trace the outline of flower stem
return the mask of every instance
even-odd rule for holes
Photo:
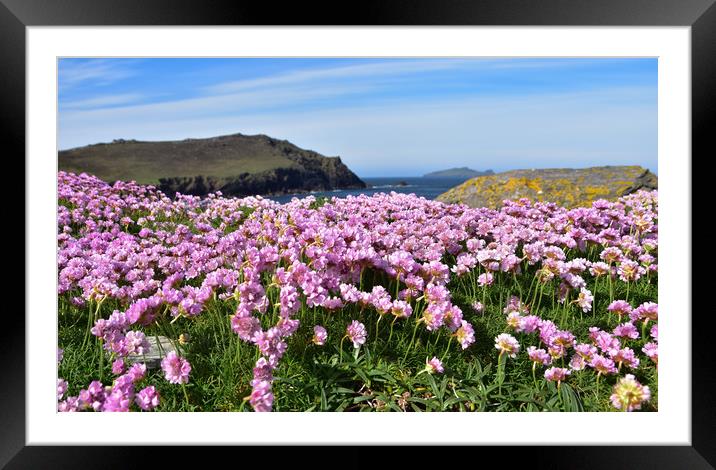
[[[452,342],[454,337],[452,334],[449,339],[447,347],[441,358],[441,361],[444,361],[445,358],[448,353]]]
[[[188,407],[190,407],[190,401],[186,390],[186,386],[182,381],[181,385],[186,402]]]

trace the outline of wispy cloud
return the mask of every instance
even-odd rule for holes
[[[280,87],[289,85],[322,83],[326,81],[347,80],[361,80],[367,78],[374,80],[384,77],[391,77],[442,70],[446,70],[470,64],[470,61],[462,60],[453,60],[435,61],[418,60],[414,61],[398,61],[362,64],[292,71],[259,78],[223,82],[206,87],[205,90],[210,93],[228,93],[266,88]]]
[[[128,104],[129,103],[137,102],[145,98],[144,95],[136,93],[126,93],[128,94],[107,95],[97,96],[92,98],[60,102],[63,109],[88,109],[103,108]]]
[[[58,70],[59,85],[61,90],[67,90],[89,82],[95,85],[108,85],[114,82],[133,76],[138,72],[134,67],[137,62],[135,61],[104,59],[81,60],[71,59],[60,59]]]

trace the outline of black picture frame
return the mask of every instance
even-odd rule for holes
[[[26,26],[138,25],[396,25],[613,26],[691,26],[692,102],[692,162],[705,160],[713,145],[711,122],[716,110],[716,7],[713,0],[544,0],[435,1],[417,0],[392,1],[368,0],[353,4],[291,3],[279,6],[269,2],[205,2],[177,0],[0,0],[0,140],[7,151],[5,158],[14,158],[25,153],[25,94]],[[582,446],[543,448],[527,446],[508,449],[497,447],[469,450],[463,458],[475,465],[487,464],[490,458],[507,459],[511,467],[523,459],[532,468],[712,468],[716,463],[716,400],[712,399],[713,373],[710,330],[692,317],[692,383],[691,446]],[[151,452],[147,448],[107,447],[54,447],[26,446],[25,413],[25,319],[17,310],[5,307],[3,323],[5,333],[0,342],[0,355],[3,372],[0,381],[0,467],[13,468],[126,468],[156,460],[166,469],[185,462],[185,452],[169,451]],[[353,449],[341,452],[343,461],[364,467],[373,465],[371,453]],[[272,466],[295,460],[294,452],[270,452]],[[425,451],[416,449],[400,453],[401,462],[407,466],[412,459],[421,459]],[[252,456],[224,448],[237,465],[245,465]],[[24,186],[26,176],[23,169],[24,178],[9,178]],[[25,283],[25,296],[31,295],[32,286]],[[220,456],[212,451],[211,458],[218,465]],[[639,430],[616,430],[616,441],[620,432],[629,433]],[[686,304],[684,310],[675,314],[691,314]],[[443,449],[435,455],[449,455]],[[33,249],[25,243],[25,253]],[[704,316],[708,323],[711,311]],[[266,456],[266,449],[257,452]]]

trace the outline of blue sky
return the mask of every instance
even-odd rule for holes
[[[64,149],[122,138],[144,140],[179,140],[237,133],[269,135],[328,156],[338,156],[360,176],[410,176],[456,166],[502,171],[512,169],[638,164],[657,172],[657,59],[483,59],[467,58],[339,59],[267,58],[245,59],[72,59],[59,59],[58,74],[59,106],[59,149]]]

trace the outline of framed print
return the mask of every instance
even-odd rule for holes
[[[121,460],[127,449],[96,446],[203,445],[476,445],[498,457],[504,445],[521,446],[515,456],[529,463],[559,446],[560,461],[544,461],[550,467],[622,466],[710,468],[715,459],[707,329],[692,312],[691,156],[705,151],[713,102],[715,9],[710,1],[594,4],[587,2],[490,2],[446,5],[379,3],[346,19],[289,9],[275,15],[256,5],[237,4],[215,9],[188,3],[165,8],[160,2],[117,8],[103,2],[61,4],[2,0],[3,131],[25,156],[26,258],[25,317],[12,316],[4,346],[3,464],[16,468]],[[157,459],[154,449],[144,449],[140,458]],[[665,312],[659,335],[658,303]],[[68,446],[89,445],[80,454]]]

